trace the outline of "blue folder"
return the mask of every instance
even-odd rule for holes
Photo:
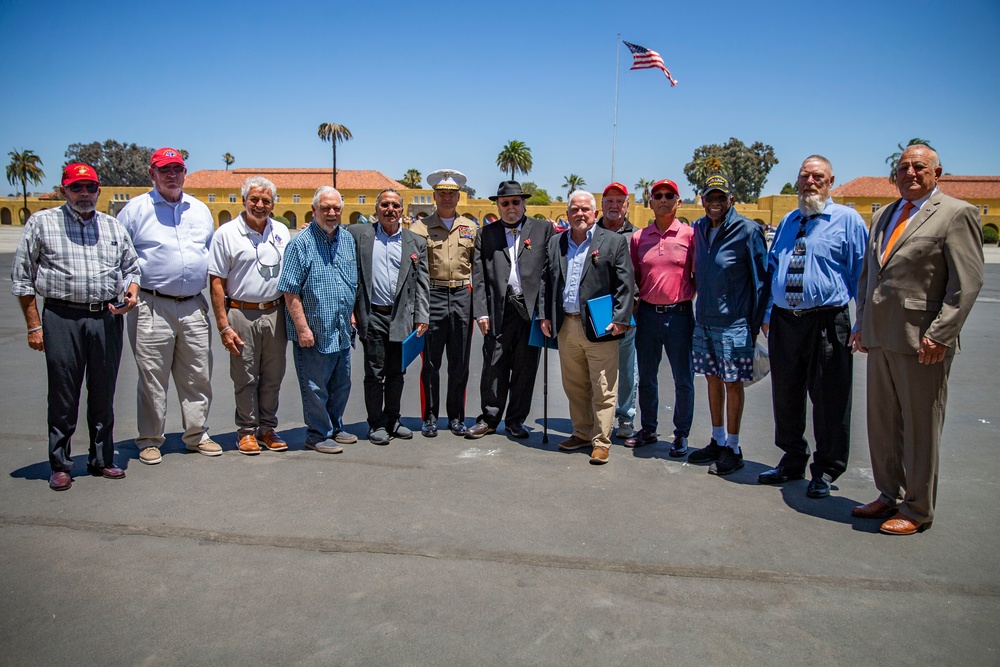
[[[597,336],[600,337],[612,334],[606,328],[612,324],[613,308],[613,302],[611,294],[591,299],[587,301],[588,311]],[[635,326],[635,321],[633,317],[630,322],[630,326]]]
[[[418,338],[416,328],[402,343],[402,371],[405,371],[412,361],[421,354],[424,348],[424,339],[421,335]]]
[[[534,319],[532,322],[529,338],[529,345],[541,348],[546,347],[546,340],[548,349],[558,349],[557,337],[546,338],[540,327],[541,320]]]

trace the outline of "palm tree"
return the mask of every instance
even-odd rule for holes
[[[187,150],[183,149],[178,149],[181,155],[182,159],[186,162],[188,161],[189,157],[189,153]]]
[[[420,184],[423,176],[419,170],[412,168],[407,170],[404,176],[399,181],[409,188],[421,188]]]
[[[504,147],[497,157],[496,164],[503,172],[510,171],[511,176],[510,180],[514,180],[516,173],[519,172],[526,174],[530,171],[533,165],[531,154],[531,150],[524,142],[517,140],[511,140]]]
[[[222,157],[223,160],[226,166],[227,171],[231,165],[235,162],[235,157],[231,154],[227,152]]]
[[[644,206],[649,207],[650,188],[654,181],[641,178],[635,185],[636,191],[642,191]]]
[[[886,158],[885,162],[890,165],[890,170],[889,179],[894,185],[896,182],[896,169],[902,154],[908,147],[916,145],[923,145],[932,148],[928,140],[917,138],[912,138],[905,147],[901,143],[897,145],[899,150]]]
[[[567,188],[567,196],[573,192],[585,186],[587,182],[580,176],[572,173],[568,176],[564,177],[565,181],[563,187]]]
[[[337,183],[336,152],[336,144],[353,139],[352,133],[347,127],[336,123],[328,123],[319,124],[317,133],[320,139],[325,142],[329,141],[332,145],[333,165],[333,185],[336,189]]]
[[[12,151],[8,153],[11,160],[10,164],[6,167],[6,176],[9,183],[16,186],[20,182],[23,191],[24,205],[21,214],[21,222],[25,222],[30,213],[27,204],[27,193],[26,188],[28,181],[37,187],[45,176],[44,172],[41,168],[43,164],[40,158],[32,150],[26,149],[20,152]]]

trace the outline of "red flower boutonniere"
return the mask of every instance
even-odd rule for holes
[[[531,250],[531,242],[530,238],[526,238],[523,242],[525,250]]]
[[[596,265],[599,259],[599,251],[595,250],[591,253],[592,262]]]
[[[418,263],[419,259],[419,257],[416,253],[412,253],[410,257],[414,267],[416,267]]]

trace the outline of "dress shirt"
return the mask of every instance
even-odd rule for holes
[[[826,306],[843,306],[856,296],[856,289],[863,266],[868,237],[867,226],[861,216],[852,208],[834,203],[831,198],[820,214],[806,222],[804,271],[802,275],[802,302],[795,309],[808,309]],[[785,299],[788,269],[803,215],[796,209],[785,216],[778,227],[768,252],[768,268],[771,275],[771,296],[774,305],[784,309],[793,309]],[[770,310],[765,321],[770,319]]]
[[[630,242],[630,253],[638,289],[637,297],[648,304],[667,305],[692,300],[696,292],[693,278],[693,243],[694,233],[692,227],[674,219],[662,234],[655,223],[635,232]]]
[[[155,188],[148,193],[131,199],[117,216],[130,235],[138,256],[141,275],[141,287],[177,297],[195,296],[207,286],[209,249],[214,229],[214,221],[207,206],[187,193],[177,202],[168,202]]]
[[[351,329],[350,318],[354,307],[358,280],[355,238],[337,226],[332,238],[315,222],[295,236],[286,246],[278,287],[279,291],[299,295],[307,323],[315,338],[317,351],[323,354],[335,353],[346,349],[351,345]],[[289,340],[298,343],[296,328],[286,307],[286,329]]]
[[[139,282],[139,263],[132,243],[124,227],[112,217],[97,211],[90,220],[84,220],[66,204],[57,208],[40,211],[31,216],[26,223],[15,253],[12,274],[12,294],[19,296],[35,295],[79,303],[97,303],[113,300],[133,282]]]
[[[248,227],[242,213],[238,218],[220,227],[213,236],[208,270],[209,274],[226,280],[225,295],[235,300],[259,303],[275,300],[281,295],[278,285],[283,254],[290,237],[287,227],[281,223],[269,218],[262,234]]]
[[[593,233],[593,226],[587,232],[585,239],[580,245],[575,244],[571,235],[571,231],[566,232],[567,236],[567,253],[566,258],[567,264],[565,285],[563,291],[563,298],[564,312],[571,313],[579,313],[581,309],[579,298],[580,284],[583,270],[587,261]]]
[[[376,223],[372,262],[372,297],[371,304],[379,306],[390,306],[394,303],[399,275],[402,249],[401,239],[402,225],[398,226],[394,234],[390,235],[382,228],[381,224]]]
[[[886,245],[897,225],[901,216],[906,200],[902,200],[896,208],[891,219],[884,230],[881,243],[880,254],[884,252]],[[938,188],[936,187],[929,193],[920,199],[911,201],[914,208],[910,211],[909,220],[913,220],[916,215]]]
[[[508,253],[511,263],[511,268],[508,280],[508,284],[514,294],[519,295],[523,294],[520,279],[520,274],[517,260],[523,247],[521,240],[521,231],[523,228],[523,221],[515,227],[506,229],[505,238],[507,243]]]

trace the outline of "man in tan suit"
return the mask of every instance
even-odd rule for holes
[[[906,536],[927,529],[933,520],[937,485],[939,449],[947,398],[947,383],[952,361],[959,348],[959,333],[983,284],[982,231],[977,207],[945,195],[936,186],[942,171],[937,153],[926,145],[909,146],[901,156],[895,174],[901,198],[874,216],[864,265],[858,287],[857,322],[850,340],[853,349],[868,353],[867,372],[868,438],[875,484],[880,492],[879,499],[853,509],[852,515],[864,518],[887,518],[880,532]]]

